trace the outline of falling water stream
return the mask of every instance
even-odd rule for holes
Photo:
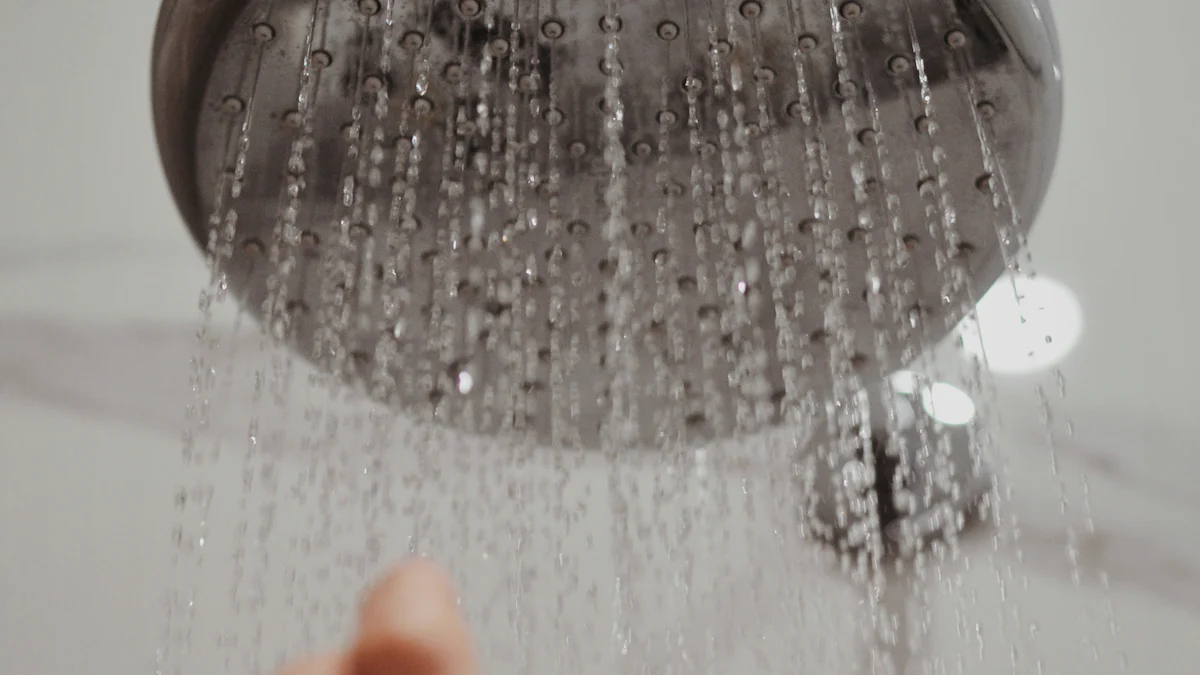
[[[962,47],[965,32],[935,24],[945,44],[928,44],[906,2],[871,9],[858,2],[782,3],[786,48],[759,22],[768,2],[682,2],[682,13],[651,27],[661,42],[662,78],[637,79],[639,54],[625,48],[630,1],[607,0],[597,28],[603,44],[601,91],[581,93],[556,77],[567,57],[556,0],[256,2],[238,92],[220,99],[227,140],[213,192],[208,250],[213,282],[202,294],[174,542],[176,573],[158,672],[267,672],[286,657],[333,645],[350,626],[355,591],[390,561],[409,555],[432,556],[452,569],[489,671],[524,673],[967,673],[986,662],[985,649],[1009,650],[1012,673],[1044,672],[1036,640],[1012,587],[1025,585],[1018,520],[1001,447],[995,388],[984,362],[970,362],[965,380],[981,414],[966,427],[951,428],[920,412],[920,393],[942,378],[927,297],[945,298],[947,316],[968,315],[982,291],[964,270],[975,247],[961,217],[981,191],[1006,266],[1012,274],[1032,272],[1016,207],[968,51],[959,51],[952,68],[962,87],[936,88],[929,53]],[[303,32],[292,108],[271,119],[258,113],[265,60],[283,26]],[[220,335],[211,314],[238,273],[264,278],[262,335]],[[314,175],[331,156],[318,130],[326,97],[344,89],[353,103],[336,150],[337,203],[321,204]],[[964,197],[953,148],[941,140],[947,105],[970,109],[982,159]],[[1002,645],[987,645],[962,570],[990,565],[1000,587]],[[269,133],[288,138],[277,195],[253,194],[253,155]],[[905,362],[920,374],[912,401],[885,380],[873,406],[868,364]],[[250,202],[273,203],[271,239],[248,238],[238,229]],[[1074,509],[1091,521],[1086,490],[1079,506],[1062,501],[1072,574],[1080,584]],[[1051,451],[1066,425],[1054,413],[1056,388],[1036,390]],[[309,366],[282,351],[304,320],[315,324]],[[896,51],[881,81],[864,55],[864,40],[882,40]],[[813,25],[825,25],[835,70],[824,74],[813,60]],[[934,606],[953,611],[957,643],[935,646]],[[933,514],[934,540],[908,532],[900,555],[889,527],[912,528],[919,514]],[[245,424],[241,438],[225,438],[210,425],[214,415]],[[885,12],[881,36],[859,32],[863,11]],[[934,290],[912,268],[921,250],[938,274]],[[422,399],[401,416],[382,402],[414,392]],[[356,24],[350,44],[331,42],[332,26]],[[575,138],[587,117],[600,148]],[[280,6],[311,5],[301,26]],[[226,264],[239,254],[256,257],[248,272]],[[538,252],[517,245],[535,235],[552,245]],[[814,521],[823,489],[832,512]],[[595,239],[605,251],[596,265],[587,263]],[[916,175],[917,215],[905,207]],[[306,229],[317,209],[328,230]],[[825,396],[814,394],[813,377],[830,382]],[[599,449],[584,449],[586,436],[599,431]],[[983,506],[966,502],[979,484]],[[887,115],[903,110],[903,132]]]

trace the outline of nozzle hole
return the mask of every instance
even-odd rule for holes
[[[756,19],[761,16],[763,9],[763,5],[757,0],[747,0],[742,3],[739,10],[744,19]]]
[[[565,33],[565,26],[559,19],[547,19],[542,25],[541,30],[543,37],[549,40],[556,40],[562,37]]]

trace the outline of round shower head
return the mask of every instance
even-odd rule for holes
[[[821,396],[844,396],[894,369],[950,330],[970,304],[1003,271],[1008,242],[1019,242],[1044,196],[1056,152],[1061,103],[1057,48],[1044,0],[626,2],[582,0],[163,0],[154,49],[154,112],[160,150],[173,193],[197,242],[207,249],[223,282],[276,336],[325,369],[414,416],[481,433],[516,431],[559,445],[659,445],[681,437],[720,438],[762,430],[816,411]]]

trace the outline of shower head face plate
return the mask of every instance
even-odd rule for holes
[[[373,0],[166,0],[161,11],[154,55],[154,116],[167,177],[193,235],[212,255],[243,305],[307,358],[414,416],[479,433],[522,432],[554,444],[596,446],[618,425],[625,445],[658,446],[675,438],[725,438],[793,420],[842,385],[878,379],[951,330],[967,306],[1003,269],[1002,239],[1020,240],[1043,198],[1056,154],[1061,105],[1057,50],[1047,8],[1032,0],[869,2],[726,3],[684,2],[621,2],[615,17],[593,0],[530,3],[435,0],[387,3]]]

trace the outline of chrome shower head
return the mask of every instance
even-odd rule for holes
[[[1007,242],[1021,240],[1044,195],[1056,153],[1062,99],[1056,42],[1045,0],[764,1],[428,0],[163,0],[153,54],[154,120],[167,177],[189,227],[233,292],[272,332],[324,368],[413,415],[480,433],[518,431],[558,445],[597,446],[608,433],[625,445],[657,446],[679,437],[722,438],[767,428],[814,411],[821,395],[841,397],[897,368],[948,331],[1004,268]]]

